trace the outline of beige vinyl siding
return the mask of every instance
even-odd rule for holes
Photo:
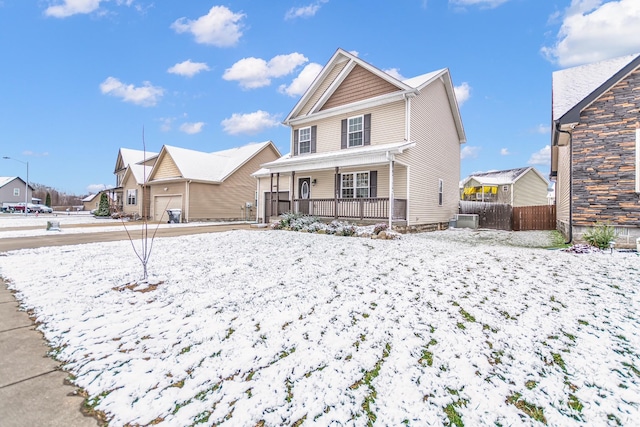
[[[173,178],[181,177],[181,174],[177,166],[169,154],[162,155],[162,159],[159,159],[161,163],[159,164],[157,169],[153,175],[150,179],[154,179]]]
[[[126,214],[137,214],[142,216],[142,187],[138,185],[135,178],[132,173],[128,173],[126,180],[122,183],[123,191],[123,212]],[[137,190],[137,197],[135,205],[128,205],[128,190],[133,190]]]
[[[568,222],[569,220],[570,204],[570,190],[569,186],[570,174],[570,156],[569,154],[570,146],[562,146],[558,148],[558,171],[556,183],[556,220]]]
[[[277,152],[270,146],[268,146],[234,172],[221,184],[201,183],[193,182],[189,184],[189,208],[187,213],[189,221],[204,220],[238,220],[255,218],[255,201],[256,183],[255,178],[250,175],[260,168],[261,164],[278,159]],[[247,201],[253,205],[249,212],[245,209]]]
[[[416,146],[397,156],[398,160],[409,165],[411,172],[409,187],[409,212],[408,225],[428,224],[448,221],[457,213],[459,201],[460,159],[460,147],[459,138],[443,83],[439,80],[424,88],[419,95],[411,100],[411,139],[416,142]],[[443,179],[443,206],[438,205],[438,193],[439,179]]]
[[[371,113],[371,145],[378,145],[382,144],[402,142],[405,137],[405,104],[403,100],[367,109],[360,110],[350,113],[337,115],[314,122],[313,125],[317,125],[316,153],[322,153],[341,150],[341,121],[348,118]],[[354,147],[347,150],[356,150],[362,147]],[[309,125],[305,125],[297,128],[304,127]]]
[[[513,206],[516,207],[523,206],[546,205],[548,204],[547,195],[548,183],[532,170],[529,170],[526,174],[518,179],[514,184]]]
[[[348,104],[386,94],[399,91],[400,89],[394,85],[372,73],[359,65],[356,65],[336,90],[323,105],[321,110],[324,110]]]
[[[257,206],[253,211],[254,219],[255,217],[257,208],[257,214],[258,222],[264,222],[265,205],[264,207],[265,195],[269,191],[271,180],[270,176],[266,177],[261,177],[257,179],[257,193],[258,195]],[[281,173],[279,187],[280,192],[285,192],[289,190],[291,176],[282,174]],[[274,186],[273,190],[275,196],[276,188],[276,177],[274,174],[273,181]]]
[[[335,80],[340,73],[350,61],[346,60],[336,64],[333,69],[329,72],[323,82],[322,82],[309,100],[300,111],[300,113],[295,117],[303,116],[309,113],[312,108]]]

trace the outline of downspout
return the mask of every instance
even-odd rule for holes
[[[388,228],[392,229],[393,216],[394,208],[394,196],[395,198],[394,191],[394,155],[387,151],[386,156],[389,161],[389,211]]]
[[[560,133],[566,133],[569,137],[569,201],[569,227],[568,238],[565,244],[570,244],[573,239],[573,221],[572,217],[573,213],[573,203],[572,199],[573,185],[573,157],[572,136],[572,132],[566,131],[561,129],[559,121],[556,121],[556,131]]]
[[[186,184],[186,197],[185,210],[185,214],[183,220],[183,222],[188,223],[189,221],[189,216],[190,196],[190,186],[191,180],[187,180],[185,186]]]

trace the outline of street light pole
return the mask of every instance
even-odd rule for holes
[[[8,159],[16,161],[22,163],[26,165],[26,171],[27,171],[25,187],[25,198],[24,215],[27,216],[28,206],[28,197],[29,175],[29,164],[27,160],[27,162],[16,159],[11,157],[5,156],[4,155],[3,159]]]

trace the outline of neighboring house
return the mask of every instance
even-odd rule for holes
[[[118,154],[114,172],[116,176],[116,187],[108,190],[112,206],[112,210],[129,214],[136,214],[144,218],[149,215],[148,203],[144,212],[140,197],[148,192],[148,188],[144,188],[144,174],[148,175],[156,161],[159,153],[124,148],[120,148]]]
[[[34,189],[30,184],[27,188],[26,182],[19,177],[0,177],[0,206],[5,207],[12,206],[20,203],[24,204],[26,199],[27,203],[32,203],[32,198]],[[28,192],[25,199],[25,191]]]
[[[469,176],[463,181],[461,199],[467,201],[475,201],[506,204],[516,207],[524,206],[545,205],[549,204],[548,195],[549,181],[538,171],[532,167],[524,167],[513,169],[474,174]]]
[[[83,210],[88,211],[95,210],[93,209],[98,209],[100,200],[100,196],[101,192],[96,194],[92,194],[82,199],[83,206]]]
[[[620,234],[618,241],[623,244],[633,244],[640,235],[640,133],[637,129],[640,118],[640,55],[636,54],[553,72],[552,95],[552,136],[551,179],[556,181],[557,227],[569,241],[580,236],[585,229],[598,223],[608,223],[615,226]]]
[[[401,230],[418,230],[445,227],[458,210],[458,188],[460,168],[460,145],[465,142],[465,135],[449,71],[444,69],[401,81],[346,51],[338,49],[284,121],[291,129],[290,154],[266,164],[256,173],[259,209],[258,221],[269,221],[270,216],[288,210],[320,217],[359,220],[384,221]]]
[[[271,141],[250,144],[240,147],[209,153],[170,146],[163,146],[148,177],[150,216],[154,221],[167,221],[167,209],[181,209],[181,220],[185,222],[191,221],[226,220],[246,220],[255,218],[255,181],[251,174],[263,163],[272,161],[280,157],[280,153]]]

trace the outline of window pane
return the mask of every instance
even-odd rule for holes
[[[302,141],[310,141],[311,137],[311,133],[310,128],[307,127],[307,128],[300,129],[299,134],[299,140]]]
[[[362,129],[362,116],[358,116],[360,117],[350,118],[349,121],[349,132],[354,132],[361,131]]]
[[[367,187],[365,188],[357,188],[356,193],[356,197],[368,198],[369,196],[369,188]]]
[[[357,176],[357,187],[367,187],[368,189],[369,183],[369,174],[367,173],[358,173]]]
[[[310,153],[311,149],[310,141],[300,141],[299,146],[299,151],[301,154],[306,153]]]
[[[353,187],[353,174],[343,174],[342,177],[342,186],[345,187]]]

